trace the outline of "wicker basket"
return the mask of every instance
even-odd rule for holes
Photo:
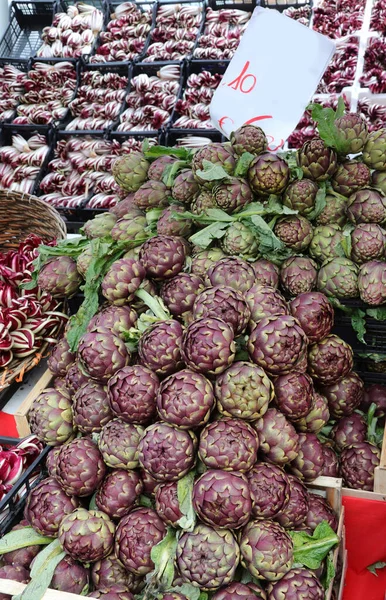
[[[63,240],[66,236],[66,227],[56,210],[36,197],[18,192],[0,190],[0,251],[5,252],[11,249],[17,249],[21,241],[31,234],[35,234],[48,241],[55,238]],[[38,364],[47,350],[49,344],[45,343],[38,352],[23,359],[15,359],[6,367],[0,370],[0,392],[15,382],[22,381],[24,374]]]

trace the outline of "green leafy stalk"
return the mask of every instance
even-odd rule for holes
[[[152,160],[150,159],[155,159],[165,155],[171,156],[175,156],[183,161],[190,163],[194,153],[190,150],[183,148],[179,148],[160,146],[154,146],[144,151],[144,153],[146,158]]]
[[[204,158],[203,163],[203,170],[197,170],[197,175],[203,180],[209,182],[220,181],[229,178],[229,174],[219,165],[214,164]]]
[[[169,527],[165,536],[161,541],[152,548],[151,553],[151,559],[155,566],[153,571],[147,575],[146,579],[147,583],[143,595],[143,600],[153,597],[154,594],[162,590],[169,590],[173,583],[175,575],[175,568],[174,564],[177,545],[176,531],[171,527]]]
[[[334,552],[330,551],[327,556],[326,563],[326,569],[322,579],[322,583],[325,590],[328,590],[332,581],[333,581],[336,573],[336,568],[335,570],[333,559],[333,553]]]
[[[325,182],[319,183],[319,189],[316,195],[314,208],[312,212],[308,214],[307,218],[311,221],[316,219],[322,212],[326,206],[326,186]]]
[[[185,167],[189,167],[189,163],[184,160],[179,160],[165,167],[162,178],[162,182],[169,188],[171,188],[174,182],[176,176],[179,171]]]
[[[371,317],[378,321],[386,321],[386,306],[380,306],[375,308],[369,309],[366,310],[366,314],[370,317]]]
[[[52,538],[39,534],[31,527],[28,526],[18,530],[12,531],[0,539],[0,555],[16,550],[34,545],[46,545],[52,543]]]
[[[183,515],[178,521],[178,526],[185,531],[193,531],[196,521],[196,515],[193,508],[192,499],[194,480],[195,475],[194,471],[190,471],[189,473],[178,481],[177,488],[177,494],[180,510]]]
[[[208,247],[214,240],[221,239],[225,235],[226,231],[230,224],[231,223],[211,223],[211,224],[199,231],[192,235],[189,239],[191,243],[204,249]]]
[[[366,313],[362,310],[358,308],[354,308],[343,305],[337,298],[328,295],[328,299],[334,308],[337,308],[346,314],[351,317],[351,323],[354,330],[356,332],[357,338],[362,344],[367,344],[364,336],[366,335]]]
[[[376,562],[368,566],[367,569],[368,570],[374,575],[377,577],[378,577],[378,575],[377,571],[385,568],[386,566],[386,562],[378,561],[380,562]]]
[[[13,600],[41,600],[48,588],[53,576],[55,570],[57,566],[66,555],[66,554],[62,549],[58,540],[56,539],[37,555],[30,573],[31,577],[31,580],[21,594],[13,597]]]
[[[336,546],[340,541],[338,536],[329,525],[327,521],[322,521],[316,528],[312,535],[302,531],[289,531],[293,541],[294,547],[294,562],[305,566],[311,569],[318,569],[330,550]]]
[[[136,297],[140,298],[152,312],[160,320],[167,320],[171,318],[171,316],[169,312],[160,297],[154,296],[150,294],[143,288],[139,288],[135,293]]]
[[[343,115],[345,110],[343,98],[339,97],[338,106],[336,112],[331,108],[323,108],[323,106],[319,104],[311,104],[307,106],[307,110],[310,110],[312,119],[317,123],[317,126],[320,137],[325,143],[329,147],[336,149],[338,153],[344,155],[348,153],[350,146],[350,141],[346,140],[343,135],[336,126],[335,121]]]
[[[367,415],[365,415],[367,426],[367,440],[381,448],[383,440],[384,431],[384,427],[377,427],[378,419],[376,415],[377,407],[376,403],[372,403],[369,408]]]
[[[248,152],[244,152],[240,157],[237,162],[234,174],[237,177],[244,177],[247,173],[252,161],[254,160],[255,156],[252,154]]]

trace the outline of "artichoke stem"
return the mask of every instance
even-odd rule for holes
[[[161,320],[170,320],[171,316],[163,307],[160,299],[153,296],[143,289],[138,289],[134,294],[143,301],[154,314],[157,317]]]

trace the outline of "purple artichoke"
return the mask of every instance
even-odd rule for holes
[[[75,358],[75,354],[71,352],[66,338],[64,337],[59,340],[52,350],[50,356],[48,360],[48,367],[52,374],[58,377],[65,377],[68,369],[72,364]]]
[[[332,306],[324,294],[317,292],[307,292],[299,295],[290,302],[290,309],[292,314],[299,322],[302,328],[306,334],[310,343],[314,343],[319,341],[326,337],[330,332],[334,323],[334,311]]]
[[[69,298],[77,292],[82,282],[82,277],[78,272],[75,260],[68,256],[60,256],[49,260],[44,264],[40,270],[37,281],[39,288],[50,294],[55,298],[60,298],[64,297]]]
[[[214,187],[213,192],[217,205],[227,212],[231,213],[239,209],[252,201],[253,197],[252,191],[246,179],[238,177],[229,177],[228,179],[220,183]]]
[[[321,442],[314,433],[300,433],[298,437],[298,455],[292,462],[290,467],[293,474],[306,482],[310,482],[317,478],[322,472],[324,464],[324,456]]]
[[[67,494],[80,497],[89,496],[100,484],[106,473],[106,467],[101,454],[96,445],[91,439],[85,437],[83,438],[77,438],[62,447],[58,455],[57,462],[57,472],[56,477],[60,485]]]
[[[82,385],[77,391],[73,397],[74,423],[78,430],[85,434],[90,434],[94,432],[99,432],[105,424],[109,422],[113,417],[108,401],[107,392],[107,387],[100,384],[90,379],[86,384]]]
[[[277,288],[279,283],[279,268],[272,262],[268,260],[264,259],[258,259],[257,261],[253,262],[251,266],[253,267],[255,274],[255,285],[267,286]]]
[[[251,582],[247,584],[245,584],[238,582],[233,582],[225,587],[220,588],[212,597],[212,600],[267,600],[264,590],[257,585]]]
[[[288,419],[296,421],[307,415],[311,409],[313,397],[313,388],[312,379],[306,374],[293,371],[290,373],[278,376],[274,381],[275,401],[278,408]]]
[[[145,430],[138,425],[126,423],[122,420],[117,418],[112,420],[106,425],[103,428],[98,440],[99,449],[107,466],[113,469],[121,469],[130,470],[139,467],[138,454],[138,446]]]
[[[138,353],[142,364],[160,376],[168,375],[179,369],[182,365],[182,355],[183,329],[181,324],[175,320],[158,321],[149,327],[142,336],[139,341],[138,348]]]
[[[91,577],[94,587],[100,589],[111,588],[114,586],[129,590],[133,593],[138,593],[144,587],[144,582],[142,578],[133,574],[126,570],[122,564],[118,560],[113,551],[109,556],[92,564],[91,569]]]
[[[282,263],[280,274],[280,282],[283,289],[291,296],[297,296],[300,294],[310,292],[316,287],[317,275],[317,265],[310,257],[295,256],[287,259]]]
[[[159,235],[149,239],[141,246],[140,255],[140,259],[145,269],[146,276],[150,278],[162,280],[171,278],[177,275],[184,267],[186,255],[186,247],[182,238],[175,236],[169,236]]]
[[[308,500],[309,500],[309,508],[305,523],[312,531],[323,521],[327,521],[331,528],[336,532],[338,528],[338,520],[333,510],[327,501],[321,496],[310,492]]]
[[[203,425],[208,421],[215,402],[212,384],[201,374],[187,369],[182,369],[181,371],[168,377],[162,382],[157,394],[157,408],[160,418],[164,421],[183,429],[193,429]]]
[[[314,573],[307,569],[300,568],[291,570],[285,574],[281,580],[274,584],[268,585],[268,600],[296,600],[324,600],[325,596],[325,591],[322,585]]]
[[[347,199],[342,196],[333,196],[327,194],[325,199],[326,201],[326,205],[316,219],[316,225],[326,225],[330,224],[335,223],[341,227],[345,225],[347,221]]]
[[[28,522],[36,531],[42,535],[50,537],[56,537],[63,517],[73,512],[79,506],[79,502],[78,498],[68,496],[55,479],[49,477],[40,482],[30,493],[27,499],[24,514]]]
[[[365,389],[363,398],[361,408],[367,412],[373,402],[377,405],[375,415],[383,417],[386,413],[386,386],[379,384],[372,384]]]
[[[304,433],[308,432],[317,434],[324,426],[328,421],[330,417],[329,406],[327,399],[321,394],[317,392],[314,392],[310,411],[308,412],[306,416],[298,420],[295,424],[297,430]]]
[[[358,281],[359,294],[362,301],[374,306],[378,306],[386,302],[386,262],[375,261],[371,261],[362,265],[359,272]]]
[[[208,287],[198,295],[195,300],[192,311],[194,319],[200,319],[204,317],[213,317],[221,319],[226,323],[232,326],[236,337],[244,332],[248,324],[251,314],[248,304],[242,293],[237,291],[230,287],[224,286]]]
[[[208,317],[196,320],[191,323],[183,335],[182,344],[182,357],[187,366],[193,370],[206,375],[218,375],[227,369],[233,362],[235,355],[235,350],[234,333],[232,327],[220,319]]]
[[[211,422],[202,430],[199,441],[198,454],[201,461],[210,469],[221,469],[225,471],[235,471],[246,472],[250,470],[256,461],[259,444],[257,435],[253,428],[247,423],[240,419],[225,418]]]
[[[149,426],[146,430],[138,446],[138,454],[141,467],[150,473],[153,478],[160,482],[176,481],[185,475],[193,466],[195,462],[196,437],[189,431],[181,430],[170,424],[161,422]]]
[[[39,553],[43,546],[37,545],[33,545],[25,548],[20,549],[5,553],[2,555],[2,559],[5,565],[10,565],[19,567],[23,567],[28,570],[33,559]],[[12,527],[11,531],[16,531],[22,529],[29,524],[27,520],[23,519],[22,521],[13,527]],[[53,454],[52,450],[49,455]]]
[[[341,471],[344,481],[347,486],[355,489],[359,489],[373,491],[374,479],[374,469],[379,465],[380,459],[380,451],[373,443],[365,442],[357,442],[343,449],[340,458]]]
[[[30,576],[29,571],[25,568],[19,565],[10,565],[6,564],[6,565],[0,567],[0,579],[8,579],[22,583],[26,584],[30,581]],[[0,600],[9,600],[11,596],[8,594],[4,594],[0,593]]]
[[[117,306],[121,306],[134,299],[134,295],[145,277],[146,272],[144,267],[138,260],[127,258],[123,258],[114,262],[109,269],[103,279],[101,289],[103,296],[107,299],[109,303]]]
[[[75,393],[81,386],[89,381],[89,377],[81,369],[78,361],[75,361],[68,369],[65,380],[67,389],[72,397]]]
[[[326,147],[321,139],[314,138],[309,141],[305,142],[297,154],[297,158],[298,164],[302,169],[304,176],[318,182],[325,181],[331,178],[337,168],[337,154],[333,149]]]
[[[351,232],[351,241],[352,245],[351,256],[352,260],[358,264],[361,264],[372,260],[381,259],[385,257],[386,237],[386,233],[377,223],[361,223]]]
[[[255,519],[270,519],[281,513],[283,509],[287,506],[290,496],[290,486],[288,478],[283,469],[276,465],[262,462],[255,464],[253,468],[247,473],[247,477],[252,501],[252,514]]]
[[[339,477],[339,460],[337,455],[335,451],[329,446],[325,444],[322,444],[322,449],[324,457],[324,465],[321,474],[323,476],[332,477],[336,478]]]
[[[81,562],[88,563],[103,559],[111,553],[114,542],[115,527],[113,523],[105,513],[95,510],[87,510],[83,508],[79,508],[62,519],[59,529],[59,541],[63,549],[72,558]]]
[[[155,511],[150,508],[139,508],[126,515],[119,523],[116,531],[115,544],[115,554],[119,560],[129,572],[138,575],[145,575],[153,570],[154,564],[150,556],[152,548],[162,540],[166,533],[166,529],[164,524]]]
[[[87,330],[88,332],[97,331],[101,328],[106,328],[119,337],[125,332],[135,325],[137,318],[136,312],[130,306],[118,306],[112,305],[103,309],[92,318],[88,325]]]
[[[271,194],[279,195],[284,191],[288,183],[290,175],[290,171],[287,163],[276,155],[268,152],[255,157],[251,163],[248,172],[248,181],[254,193],[263,196],[268,196]]]
[[[127,591],[123,591],[119,589],[116,590],[114,585],[113,589],[96,590],[87,595],[88,597],[96,599],[109,600],[134,600],[134,597],[131,592]]]
[[[208,271],[208,276],[212,286],[225,285],[231,287],[237,291],[244,293],[251,288],[255,281],[255,276],[253,268],[251,265],[242,259],[237,257],[224,257],[211,266]]]
[[[161,181],[153,180],[145,181],[135,193],[133,201],[136,206],[140,209],[146,211],[152,208],[157,208],[167,206],[168,202],[168,196],[169,192],[167,186]]]
[[[90,377],[100,382],[106,382],[114,373],[128,364],[130,359],[130,354],[123,340],[106,329],[101,328],[96,332],[87,333],[80,339],[78,350],[78,358],[81,364],[86,370]]]
[[[311,376],[317,383],[325,386],[333,384],[340,379],[346,376],[352,370],[353,364],[353,352],[350,346],[339,337],[333,334],[330,334],[320,341],[310,346],[308,356],[308,371]]]
[[[57,566],[50,584],[50,588],[64,592],[75,594],[81,594],[83,591],[88,589],[89,577],[89,569],[77,562],[69,556],[66,556]]]
[[[244,124],[235,131],[231,133],[230,140],[234,151],[241,156],[245,151],[255,155],[258,155],[262,153],[267,149],[268,141],[264,132],[260,127],[249,124]]]
[[[298,179],[291,183],[287,188],[284,195],[283,200],[284,205],[290,208],[290,209],[298,211],[299,214],[306,217],[313,212],[315,206],[316,196],[319,189],[317,184],[313,181],[309,179],[304,178],[298,181]]]
[[[327,398],[331,415],[334,418],[342,418],[340,417],[351,415],[354,411],[362,403],[364,392],[364,384],[361,378],[354,372],[350,372],[344,377],[334,383],[322,387],[321,390],[324,395]]]
[[[269,520],[251,520],[242,531],[240,542],[241,561],[254,577],[271,581],[276,581],[280,579],[291,569],[293,562],[293,543],[288,533],[279,524]]]
[[[151,180],[162,181],[163,176],[165,170],[168,165],[171,165],[176,162],[176,158],[168,155],[162,155],[151,163],[147,172],[147,178]]]
[[[259,439],[260,449],[268,460],[273,463],[280,465],[284,465],[296,459],[299,449],[299,437],[292,424],[287,421],[283,414],[274,408],[270,408],[254,425]]]
[[[258,365],[266,370],[268,374],[275,375],[285,374],[292,370],[296,370],[297,364],[304,356],[307,350],[307,345],[308,341],[306,335],[294,317],[284,315],[265,318],[260,321],[252,331],[249,337],[248,344],[248,350],[252,360]]]
[[[208,182],[201,178],[199,172],[200,171],[204,170],[204,159],[215,165],[221,166],[228,174],[232,174],[236,165],[236,161],[231,149],[220,143],[213,143],[204,146],[195,153],[192,162],[192,170],[195,178],[199,183],[204,185],[208,183]]]
[[[158,516],[168,525],[175,527],[177,527],[179,519],[183,517],[183,515],[180,509],[177,492],[177,482],[169,482],[169,483],[157,485],[155,492],[155,505]]]
[[[207,250],[204,250],[194,254],[192,258],[191,265],[191,274],[198,276],[203,280],[206,285],[211,285],[208,275],[209,268],[217,263],[221,258],[225,258],[224,252],[219,248],[214,247]],[[220,284],[224,284],[221,281]],[[217,285],[215,282],[213,285]]]
[[[275,517],[275,519],[280,525],[286,529],[296,529],[304,524],[308,513],[309,505],[309,494],[307,489],[303,483],[296,477],[290,474],[286,474],[289,484],[289,500],[286,504]]]
[[[192,171],[189,169],[184,169],[179,172],[174,181],[171,192],[172,197],[179,202],[186,204],[190,204],[200,189]]]
[[[348,200],[347,214],[350,221],[355,224],[368,223],[376,223],[381,224],[385,222],[386,218],[386,199],[376,190],[370,188],[357,191],[350,196]]]
[[[339,165],[331,181],[334,191],[346,197],[348,197],[355,192],[369,185],[371,178],[371,173],[369,168],[363,163],[353,160],[349,160]]]
[[[140,365],[134,365],[125,367],[115,373],[108,383],[108,391],[107,395],[108,403],[114,415],[121,418],[125,422],[139,425],[148,423],[153,417],[156,411],[156,403],[155,399],[159,386],[159,381],[157,375],[151,370]]]
[[[275,288],[268,286],[262,286],[258,284],[254,284],[244,295],[245,299],[249,306],[251,314],[251,324],[256,324],[264,318],[290,314],[289,313],[288,304],[280,292]]]
[[[305,217],[294,215],[290,215],[279,219],[274,228],[275,235],[289,248],[297,252],[301,252],[307,249],[313,238],[313,228],[309,221]]]
[[[198,524],[192,532],[184,532],[177,542],[176,562],[183,582],[189,583],[203,590],[213,590],[232,581],[240,559],[240,549],[231,531],[224,529],[216,529],[203,524]]]
[[[95,502],[99,510],[103,511],[112,519],[120,519],[132,510],[143,488],[143,484],[139,474],[135,471],[116,470],[109,473],[102,483],[95,496]]]
[[[192,222],[189,218],[181,219],[183,218],[175,219],[175,213],[185,213],[185,208],[177,204],[172,204],[163,210],[162,214],[158,220],[157,225],[157,234],[165,236],[183,236],[188,238],[192,229]]]
[[[195,299],[205,288],[203,281],[199,276],[193,274],[183,273],[179,273],[179,274],[165,282],[162,287],[160,294],[162,299],[173,316],[180,316],[192,309]]]

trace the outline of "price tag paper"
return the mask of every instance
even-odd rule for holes
[[[337,47],[332,40],[285,16],[275,10],[258,7],[253,14],[239,46],[224,75],[221,83],[214,94],[210,107],[210,114],[214,126],[227,136],[243,124],[248,123],[261,126],[267,135],[269,142],[269,150],[274,152],[280,149],[299,121]]]

